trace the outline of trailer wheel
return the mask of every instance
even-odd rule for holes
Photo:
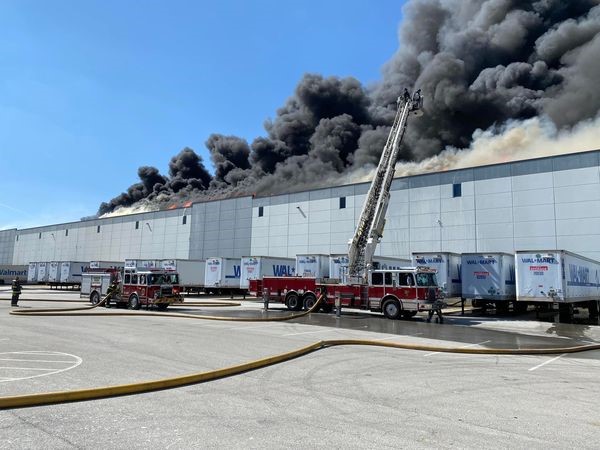
[[[96,291],[95,291],[91,294],[90,299],[90,300],[93,305],[97,305],[100,301],[100,296],[98,292]]]
[[[310,310],[315,304],[317,300],[315,296],[312,294],[308,294],[306,295],[305,295],[303,301],[305,310]]]
[[[141,308],[141,304],[139,299],[137,295],[133,294],[134,295],[131,295],[129,299],[128,304],[129,309],[135,310],[139,310]]]
[[[402,313],[402,309],[401,305],[399,301],[395,299],[389,299],[384,302],[382,308],[385,317],[389,319],[395,320],[399,318]]]
[[[293,293],[287,296],[285,300],[285,304],[288,309],[291,310],[295,311],[299,311],[302,307],[303,306],[297,294]]]
[[[170,303],[158,303],[156,306],[159,311],[164,311],[168,308],[169,304]]]

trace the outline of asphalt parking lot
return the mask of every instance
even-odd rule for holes
[[[540,356],[462,355],[371,347],[333,347],[278,365],[207,383],[150,393],[85,402],[0,411],[3,448],[432,448],[491,448],[597,448],[600,425],[600,351]],[[443,325],[417,320],[392,322],[380,316],[349,311],[340,318],[319,313],[289,322],[242,323],[143,316],[132,316],[104,317],[10,317],[9,294],[4,287],[0,292],[0,396],[77,389],[138,382],[221,368],[299,348],[318,340],[348,338],[447,346],[512,348],[563,347],[600,341],[600,327],[592,325],[569,325],[473,315],[449,316]],[[74,306],[63,301],[27,302],[28,297],[78,301],[77,293],[25,290],[19,305],[25,308]],[[239,308],[171,308],[185,313],[242,316],[264,316],[259,303],[246,302]],[[289,314],[284,310],[268,312],[273,316]]]

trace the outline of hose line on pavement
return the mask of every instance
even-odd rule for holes
[[[29,407],[92,400],[150,392],[207,382],[235,375],[288,361],[313,352],[335,346],[372,346],[410,350],[481,355],[544,355],[574,353],[595,350],[600,350],[600,344],[593,344],[581,346],[554,348],[510,349],[442,347],[438,346],[395,343],[372,340],[362,340],[346,339],[344,340],[325,340],[288,352],[228,367],[210,371],[144,382],[76,390],[0,397],[0,409],[7,409]]]
[[[367,346],[419,351],[478,355],[547,355],[575,353],[596,350],[600,350],[600,344],[593,344],[569,347],[517,349],[499,348],[479,348],[449,347],[415,344],[408,344],[377,340],[339,339],[337,340],[324,340],[287,352],[220,369],[149,381],[111,386],[73,390],[0,397],[0,409],[8,409],[30,407],[91,400],[144,393],[206,382],[232,376],[288,361],[317,351],[337,346]],[[93,315],[123,316],[132,315],[149,315],[169,317],[237,321],[276,321],[289,320],[307,315],[316,310],[322,300],[321,295],[312,307],[303,313],[271,318],[245,318],[191,315],[178,313],[149,313],[145,312],[107,313],[83,312],[105,304],[106,298],[96,305],[82,308],[15,310],[10,312],[14,315],[35,315],[39,316],[60,315],[82,316]]]

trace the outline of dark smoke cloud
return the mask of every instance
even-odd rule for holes
[[[249,193],[272,193],[335,184],[341,177],[377,163],[395,113],[396,98],[404,88],[421,89],[426,99],[424,117],[410,122],[400,153],[400,160],[419,161],[439,153],[446,147],[464,148],[469,146],[475,129],[500,129],[504,123],[540,116],[549,117],[559,129],[568,129],[583,121],[596,117],[600,108],[600,0],[410,0],[404,7],[399,50],[384,67],[382,81],[368,90],[355,79],[306,74],[300,81],[293,94],[277,112],[274,118],[265,122],[266,136],[258,137],[250,144],[236,136],[211,135],[206,143],[215,167],[214,177],[207,172],[199,156],[187,148],[171,160],[168,177],[162,177],[155,168],[140,168],[140,181],[111,201],[101,205],[100,213],[111,211],[120,206],[129,206],[144,198],[159,206],[186,200],[197,200]]]

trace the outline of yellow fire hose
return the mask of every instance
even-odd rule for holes
[[[341,339],[343,340],[325,340],[288,352],[212,371],[195,373],[187,375],[150,381],[104,387],[13,396],[0,397],[0,409],[7,409],[29,407],[90,400],[143,393],[201,383],[232,376],[294,359],[309,353],[335,346],[356,345],[385,347],[389,348],[435,352],[487,355],[541,355],[575,353],[600,349],[600,344],[555,348],[510,349],[442,347],[426,345],[406,344],[369,340]],[[312,313],[318,306],[323,297],[319,297],[314,306],[304,313],[268,319],[233,318],[204,316],[191,316],[183,314],[152,313],[159,316],[244,321],[269,321],[288,320]],[[59,310],[52,313],[47,310],[15,310],[10,314],[21,315],[60,315]],[[63,309],[70,315],[71,310],[92,309],[103,304],[104,300],[93,307]],[[108,315],[132,315],[132,313],[118,313]],[[133,315],[148,315],[143,312]]]
[[[112,311],[100,313],[94,312],[89,312],[72,314],[77,311],[89,311],[104,305],[111,294],[107,294],[104,299],[94,305],[90,306],[69,308],[33,309],[17,309],[10,312],[11,315],[29,316],[63,316],[67,315],[96,316],[146,316],[150,315],[157,316],[221,321],[250,322],[287,321],[305,316],[315,311],[319,306],[322,299],[322,295],[318,298],[313,307],[308,310],[301,313],[287,315],[283,316],[266,318],[262,317],[230,317],[224,316],[194,315],[179,313],[141,311],[117,312]],[[195,302],[192,306],[208,306],[212,307],[223,306],[238,306],[242,304],[233,302],[208,303],[210,302]],[[186,303],[177,303],[176,306],[186,306]]]

